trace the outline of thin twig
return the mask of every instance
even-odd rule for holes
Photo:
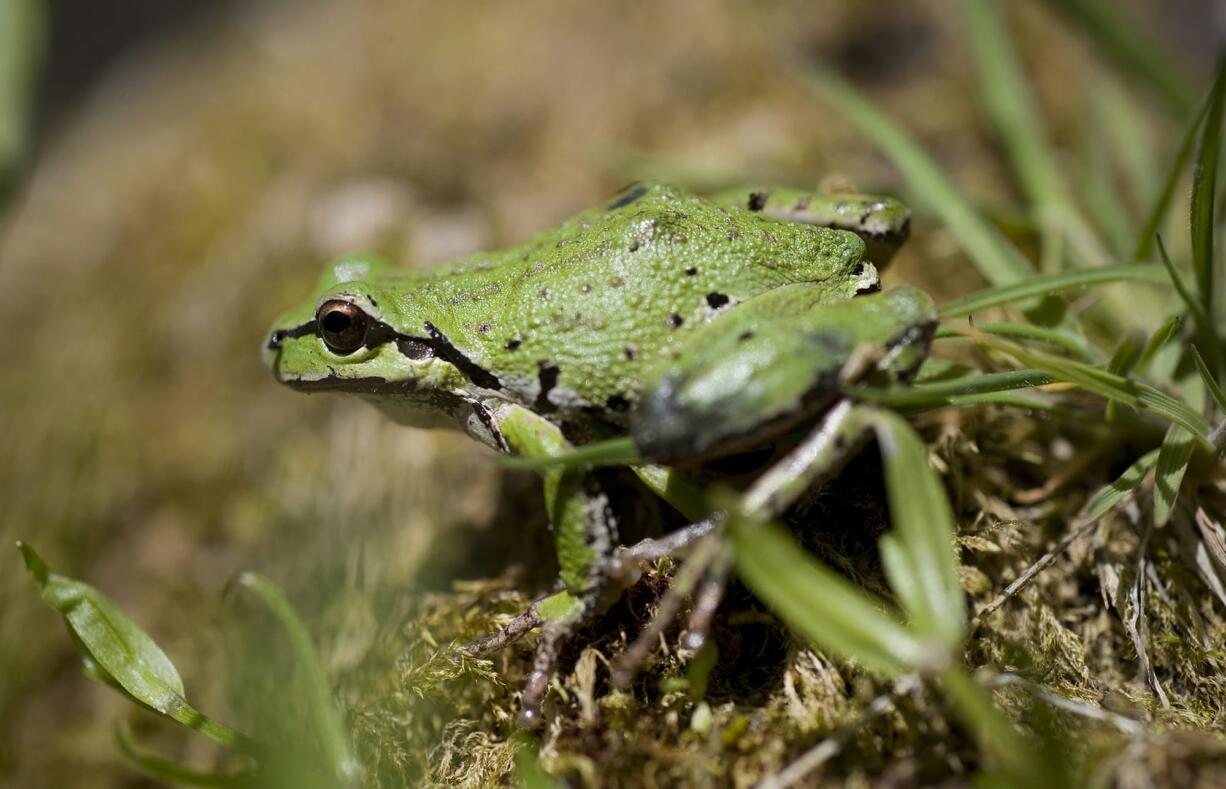
[[[993,613],[1016,594],[1040,572],[1052,564],[1058,556],[1062,553],[1074,542],[1089,533],[1098,519],[1090,519],[1076,530],[1068,533],[1050,550],[1033,563],[1016,579],[1005,588],[999,595],[980,610],[971,624],[971,632],[988,616]]]
[[[1049,690],[1021,676],[1008,672],[991,675],[985,683],[992,687],[1018,686],[1056,708],[1093,720],[1109,723],[1122,733],[1131,736],[1139,736],[1145,733],[1145,725],[1137,720],[1112,712],[1101,707],[1073,700]]]

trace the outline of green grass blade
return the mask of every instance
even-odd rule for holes
[[[351,754],[347,734],[332,696],[332,691],[308,631],[284,592],[267,578],[256,573],[246,572],[239,575],[238,584],[253,593],[273,615],[285,632],[298,668],[304,678],[307,705],[310,712],[313,732],[322,748],[323,763],[330,774],[345,786],[355,785],[360,774],[360,766]]]
[[[1155,266],[1143,264],[1122,264],[1098,268],[1077,270],[1055,274],[1033,275],[1023,280],[982,290],[944,305],[940,310],[942,318],[964,317],[981,310],[1094,285],[1123,282],[1167,283],[1168,279],[1162,270]]]
[[[1155,476],[1154,517],[1155,525],[1162,526],[1166,524],[1176,501],[1183,478],[1194,447],[1194,438],[1181,426],[1171,425],[1160,448],[1157,460]]]
[[[993,701],[989,692],[977,683],[959,667],[951,667],[941,674],[941,687],[958,717],[996,767],[994,781],[983,781],[984,786],[1009,787],[1013,789],[1055,789],[1067,783],[1052,774],[1051,759],[1040,756],[1029,739],[1013,726],[1007,717]]]
[[[1093,124],[1096,131],[1105,134],[1110,143],[1111,159],[1118,163],[1128,185],[1136,205],[1149,205],[1156,195],[1159,187],[1159,168],[1151,136],[1151,124],[1141,105],[1130,96],[1113,77],[1101,73],[1096,75],[1090,90],[1089,98],[1093,112]],[[1120,236],[1121,241],[1131,236],[1130,232]]]
[[[1156,466],[1160,449],[1154,449],[1139,458],[1118,478],[1101,489],[1089,500],[1082,510],[1081,517],[1092,520],[1102,516],[1139,485],[1149,471]]]
[[[1130,251],[1132,220],[1123,202],[1121,191],[1117,186],[1109,151],[1100,140],[1101,129],[1095,126],[1085,130],[1080,148],[1081,195],[1086,206],[1099,231],[1098,235],[1110,246],[1111,254],[1117,259],[1125,259]]]
[[[6,0],[0,3],[0,202],[2,202],[19,167],[20,162],[28,147],[33,89],[43,48],[44,4],[42,0]]]
[[[1134,369],[1141,356],[1142,350],[1136,338],[1126,335],[1117,346],[1107,365],[1107,371],[1120,375],[1126,376]]]
[[[1056,378],[1044,371],[1032,369],[1021,369],[1003,372],[984,374],[973,372],[955,378],[917,384],[907,387],[876,388],[868,387],[845,387],[844,393],[856,399],[894,408],[933,408],[948,404],[951,399],[1040,386],[1054,382]]]
[[[917,198],[946,224],[986,279],[996,285],[1012,283],[1033,274],[1032,268],[995,228],[985,221],[945,175],[941,167],[903,130],[843,79],[826,68],[794,68],[808,87],[837,110],[837,116],[852,122],[882,149],[901,171]]]
[[[154,754],[137,744],[127,724],[121,724],[116,727],[115,740],[118,750],[139,769],[168,785],[185,786],[228,787],[235,789],[242,787],[251,787],[256,784],[247,776],[219,772],[198,770]]]
[[[958,563],[955,552],[953,515],[941,482],[929,464],[926,445],[901,416],[889,411],[872,409],[871,421],[875,429],[882,458],[893,531],[881,544],[888,579],[910,617],[915,631],[926,640],[932,640],[952,650],[963,638],[966,625],[966,604],[959,580]]]
[[[1201,301],[1196,298],[1175,269],[1159,235],[1156,240],[1159,257],[1170,281],[1193,317],[1196,325],[1195,333],[1198,341],[1204,344],[1209,352],[1210,370],[1215,380],[1222,364],[1222,347],[1210,318]]]
[[[1048,0],[1048,5],[1063,14],[1089,36],[1099,47],[1125,70],[1144,83],[1161,99],[1175,116],[1184,117],[1193,110],[1196,99],[1192,86],[1159,44],[1137,24],[1127,19],[1114,3],[1104,3],[1099,0]]]
[[[998,336],[1014,339],[1038,341],[1066,351],[1084,361],[1094,361],[1094,354],[1087,346],[1083,338],[1064,330],[1014,322],[991,322],[975,325],[980,331]]]
[[[1120,403],[1153,413],[1171,422],[1182,426],[1207,447],[1209,426],[1204,417],[1185,403],[1149,385],[1131,380],[1094,366],[1028,348],[988,335],[979,334],[980,344],[1003,352],[1015,358],[1028,367],[1036,368],[1052,375],[1055,379],[1067,382]]]
[[[1226,414],[1226,394],[1213,377],[1206,363],[1194,344],[1191,348],[1191,353],[1203,382],[1217,405],[1220,413]]]
[[[793,630],[819,648],[889,676],[899,676],[925,663],[927,652],[922,643],[899,621],[899,617],[884,602],[865,592],[810,556],[783,527],[773,523],[752,522],[736,516],[734,507],[728,523],[729,534],[735,549],[737,573],[741,580]]]
[[[553,468],[577,468],[631,465],[643,462],[641,456],[631,437],[619,437],[583,445],[563,454],[551,457],[532,458],[513,456],[500,456],[497,463],[508,468],[538,470]]]
[[[1148,260],[1153,252],[1154,241],[1169,210],[1178,184],[1184,168],[1189,161],[1206,109],[1202,108],[1185,131],[1168,172],[1162,188],[1136,241],[1133,254],[1133,260],[1139,261]]]
[[[1214,211],[1223,111],[1226,106],[1226,56],[1219,63],[1216,76],[1207,106],[1198,155],[1193,169],[1193,184],[1190,207],[1190,222],[1193,264],[1198,293],[1206,315],[1214,316],[1214,265],[1213,246],[1216,216]],[[1213,331],[1212,323],[1205,330]]]
[[[88,662],[92,676],[120,689],[131,699],[191,729],[198,731],[223,745],[250,753],[254,750],[252,742],[243,735],[210,719],[187,703],[182,681],[170,659],[153,640],[112,601],[90,585],[52,572],[31,546],[18,541],[17,546],[45,602],[62,616],[75,642]]]
[[[1047,224],[1055,217],[1075,212],[1051,150],[1045,142],[1045,134],[1025,79],[1000,16],[1001,8],[994,0],[962,0],[961,7],[974,53],[981,100],[1002,140],[1016,179],[1021,185],[1041,224]]]
[[[1134,368],[1144,373],[1154,357],[1171,339],[1177,335],[1184,319],[1181,315],[1176,315],[1167,321],[1154,332],[1150,337],[1141,353],[1136,359]],[[1113,370],[1113,372],[1121,372],[1126,374],[1127,371]]]

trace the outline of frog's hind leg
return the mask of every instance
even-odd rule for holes
[[[908,207],[897,199],[886,196],[862,194],[845,187],[812,192],[790,189],[732,189],[711,196],[711,201],[721,206],[759,213],[776,219],[852,231],[866,242],[866,257],[879,267],[884,267],[909,236],[910,212]]]

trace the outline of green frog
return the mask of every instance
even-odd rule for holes
[[[704,198],[665,183],[634,184],[605,202],[517,246],[418,271],[396,267],[367,256],[345,256],[327,269],[311,296],[276,320],[265,342],[264,359],[278,381],[298,390],[355,393],[403,425],[458,428],[494,450],[540,461],[565,457],[577,447],[619,436],[634,443],[638,477],[695,523],[679,537],[667,537],[629,553],[621,546],[615,510],[593,471],[582,465],[542,462],[544,494],[560,568],[560,591],[535,603],[503,631],[469,647],[487,653],[538,627],[541,639],[522,703],[521,724],[536,725],[560,643],[610,604],[636,576],[627,564],[689,546],[716,528],[689,473],[814,427],[822,451],[775,465],[752,492],[755,511],[777,515],[851,451],[863,431],[839,432],[852,424],[842,390],[848,383],[908,381],[925,358],[938,316],[930,297],[912,287],[881,291],[878,270],[906,237],[910,211],[895,199],[857,194],[745,188]]]

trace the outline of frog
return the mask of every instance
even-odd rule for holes
[[[846,191],[740,188],[704,197],[661,181],[643,181],[517,245],[428,268],[404,268],[364,254],[345,255],[327,267],[310,296],[275,319],[263,343],[263,359],[277,381],[301,392],[347,392],[371,403],[395,422],[421,428],[457,429],[497,452],[537,461],[559,569],[558,591],[536,601],[500,631],[465,647],[471,654],[486,655],[535,630],[540,634],[517,720],[528,729],[541,725],[543,701],[562,645],[609,606],[636,580],[644,562],[663,555],[683,555],[718,530],[719,514],[705,502],[700,470],[810,431],[801,458],[790,456],[767,468],[745,494],[745,508],[764,515],[780,514],[805,490],[828,479],[864,439],[847,392],[850,383],[908,383],[926,357],[938,316],[930,296],[913,287],[882,289],[879,272],[907,236],[911,212],[897,199]],[[635,451],[632,469],[644,486],[680,512],[689,526],[662,537],[622,546],[616,509],[592,466],[555,461],[610,440],[629,442]],[[709,618],[719,594],[694,608]],[[721,572],[711,571],[709,587],[720,587]]]

